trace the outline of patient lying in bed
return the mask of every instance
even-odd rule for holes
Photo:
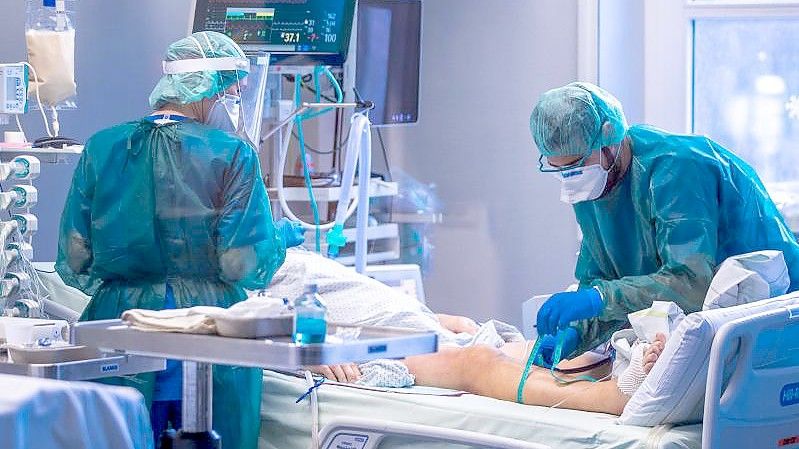
[[[335,262],[310,252],[295,250],[288,253],[285,264],[277,273],[269,290],[274,296],[291,298],[299,296],[306,283],[316,283],[320,293],[327,303],[329,321],[357,325],[381,325],[434,331],[439,335],[440,351],[434,354],[411,357],[401,361],[387,360],[358,365],[318,366],[309,369],[332,380],[374,386],[397,387],[414,385],[432,386],[459,390],[510,401],[516,401],[517,390],[527,358],[533,346],[514,327],[493,321],[480,325],[465,317],[437,314],[412,298]],[[580,374],[609,380],[595,383],[581,382],[564,385],[555,381],[547,369],[533,367],[524,387],[523,398],[525,404],[563,407],[581,410],[620,414],[632,390],[640,383],[656,361],[665,344],[665,337],[661,336],[634,361],[621,377],[610,377],[608,364]],[[589,353],[561,363],[557,368],[564,369],[589,365],[596,362],[596,355]],[[625,395],[619,388],[619,383],[626,384]]]

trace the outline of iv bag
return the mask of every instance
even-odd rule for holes
[[[77,92],[75,78],[75,30],[72,25],[72,18],[75,0],[28,0],[26,38],[28,61],[34,68],[30,72],[30,83],[29,94],[30,104],[37,108],[39,98],[44,108],[71,109],[76,107],[74,99]]]

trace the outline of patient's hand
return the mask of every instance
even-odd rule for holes
[[[316,374],[323,375],[326,379],[342,383],[353,383],[359,380],[361,376],[361,373],[357,364],[343,364],[341,365],[323,365],[307,367],[308,370]]]
[[[479,329],[479,325],[472,319],[462,316],[457,316],[442,314],[436,314],[436,316],[443,327],[452,332],[457,333],[465,333],[471,335],[475,335]]]

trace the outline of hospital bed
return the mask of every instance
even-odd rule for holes
[[[318,416],[320,432],[362,434],[378,421],[389,427],[397,422],[426,431],[432,426],[442,429],[464,430],[482,435],[507,438],[523,443],[536,443],[559,449],[616,448],[700,449],[701,426],[697,425],[673,428],[650,428],[616,425],[614,416],[609,415],[545,407],[527,406],[474,395],[436,396],[453,392],[432,393],[429,389],[414,387],[409,390],[418,394],[368,390],[336,385],[324,385],[318,389]],[[312,438],[314,414],[310,400],[295,404],[296,399],[309,388],[305,381],[289,375],[265,372],[262,405],[262,420],[260,449],[307,449]],[[414,437],[396,435],[386,432],[387,436],[379,447],[383,449],[428,449],[471,447],[419,437],[420,432]],[[488,442],[475,447],[503,447]],[[463,442],[471,440],[465,435]],[[331,446],[319,445],[326,449]]]
[[[327,383],[316,389],[312,398],[295,403],[310,388],[307,379],[293,375],[265,371],[260,449],[307,449],[315,439],[321,448],[390,449],[472,447],[499,447],[535,449],[546,447],[562,449],[615,448],[703,449],[728,447],[745,448],[799,448],[799,336],[778,339],[779,347],[792,356],[764,369],[757,363],[764,345],[759,338],[774,329],[799,328],[799,295],[789,308],[783,307],[729,322],[716,331],[710,353],[703,424],[645,427],[619,425],[616,416],[546,407],[529,406],[446,390],[417,387],[401,389],[367,389]],[[735,354],[736,363],[731,363],[731,349]],[[70,301],[79,299],[71,291]],[[55,286],[57,279],[49,279]]]
[[[524,405],[454,392],[414,387],[401,392],[385,389],[378,391],[334,384],[324,385],[318,389],[318,405],[293,402],[309,388],[305,380],[290,375],[267,372],[264,377],[263,420],[260,448],[308,448],[315,427],[319,428],[321,448],[338,447],[330,444],[337,435],[360,436],[365,445],[352,447],[391,449],[470,447],[533,447],[523,445],[532,443],[560,449],[619,448],[783,448],[799,447],[799,361],[796,356],[775,367],[760,369],[753,366],[758,337],[770,329],[781,329],[799,323],[799,306],[790,309],[782,308],[729,322],[718,331],[712,345],[706,398],[703,424],[647,427],[619,425],[615,416],[588,412]],[[737,348],[735,371],[724,373],[729,364],[729,348]],[[792,354],[799,350],[799,339],[782,339]],[[468,431],[442,443],[449,429]],[[383,440],[379,446],[367,445],[369,440]],[[519,446],[506,445],[506,439],[517,440]],[[460,441],[470,444],[457,445],[452,441]]]

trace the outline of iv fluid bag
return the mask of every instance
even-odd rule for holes
[[[62,31],[38,30],[27,30],[26,37],[29,64],[33,65],[36,72],[37,78],[31,77],[29,99],[36,100],[35,92],[38,88],[40,98],[44,106],[55,106],[76,95],[75,68],[74,62],[75,46],[75,31],[71,29]]]
[[[74,99],[76,93],[75,70],[75,30],[72,19],[76,0],[27,0],[27,11],[26,38],[28,60],[34,70],[30,71],[30,83],[29,94],[30,104],[34,107],[38,107],[37,92],[44,108],[68,109],[75,108]]]

